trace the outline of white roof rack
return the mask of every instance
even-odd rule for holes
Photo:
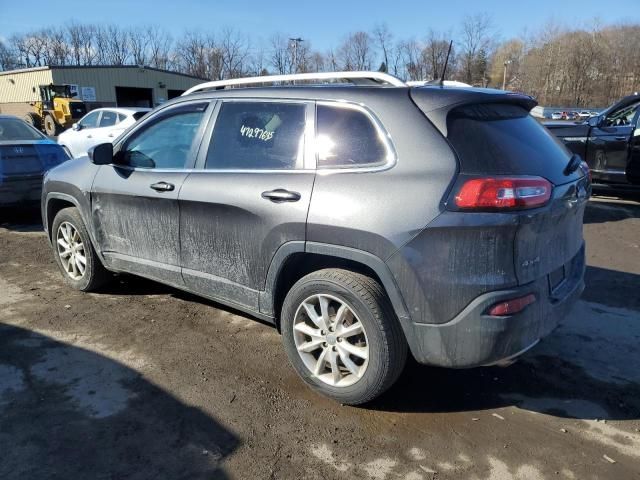
[[[342,72],[322,72],[278,75],[261,76],[206,82],[192,87],[181,95],[187,95],[192,93],[209,89],[223,89],[227,87],[234,87],[270,83],[302,81],[317,80],[345,80],[355,84],[386,84],[399,87],[407,87],[406,83],[394,76],[382,72],[364,71],[346,71]]]

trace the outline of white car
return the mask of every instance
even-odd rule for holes
[[[86,155],[89,148],[98,144],[112,142],[125,130],[151,110],[150,108],[117,108],[100,108],[91,111],[71,127],[58,136],[58,143],[74,158]]]
[[[551,114],[551,118],[554,120],[559,120],[563,119],[563,115],[562,112],[554,112]]]

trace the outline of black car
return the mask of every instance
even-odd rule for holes
[[[6,115],[0,115],[0,207],[7,207],[28,204],[39,205],[41,194],[43,174],[50,169],[69,159],[68,156],[60,146],[45,136],[40,132],[17,117]]]
[[[640,94],[636,93],[624,98],[601,113],[581,123],[551,122],[545,122],[544,125],[563,141],[568,148],[585,159],[591,170],[593,181],[606,184],[625,186],[640,186]]]
[[[399,79],[379,72],[326,73],[238,79],[202,84],[154,110],[114,142],[95,146],[88,155],[55,168],[45,178],[42,200],[43,221],[60,271],[71,288],[91,291],[110,278],[109,272],[126,272],[157,280],[250,313],[277,326],[293,367],[309,385],[342,403],[358,404],[373,399],[396,381],[408,353],[423,364],[460,368],[506,363],[535,345],[567,315],[584,287],[583,213],[590,193],[589,179],[568,151],[528,113],[536,103],[528,96],[492,90],[430,86],[411,88]],[[351,80],[355,85],[297,85],[249,88],[272,81],[305,81],[317,79]]]

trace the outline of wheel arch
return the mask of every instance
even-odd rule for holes
[[[84,223],[91,241],[93,245],[94,249],[100,260],[104,265],[104,259],[94,236],[93,225],[87,219],[84,210],[77,199],[73,196],[68,194],[56,192],[47,194],[43,215],[43,222],[46,222],[45,227],[49,241],[52,242],[52,227],[53,221],[58,212],[65,208],[73,207],[77,208]]]
[[[380,283],[388,296],[395,312],[401,323],[410,322],[406,306],[393,277],[385,263],[376,256],[370,253],[352,248],[320,243],[299,241],[286,243],[275,254],[269,268],[264,291],[260,292],[260,312],[275,317],[276,325],[280,329],[279,321],[280,309],[287,293],[296,281],[311,272],[326,268],[341,268],[370,276]]]

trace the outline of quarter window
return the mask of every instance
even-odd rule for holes
[[[302,168],[305,121],[305,105],[298,103],[260,102],[226,102],[222,105],[216,121],[205,165],[205,169],[240,169],[244,170],[263,169],[291,169]]]
[[[145,125],[129,139],[120,154],[120,163],[134,167],[165,169],[183,169],[189,164],[192,149],[196,135],[203,118],[208,103],[200,104],[189,104],[174,108],[160,115]]]
[[[384,164],[387,160],[388,152],[380,133],[368,115],[357,108],[317,105],[317,123],[316,148],[318,168],[345,168],[357,166],[374,166]]]

